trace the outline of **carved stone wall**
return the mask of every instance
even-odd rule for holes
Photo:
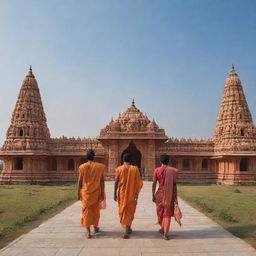
[[[136,107],[134,100],[129,108],[115,119],[110,121],[100,132],[98,138],[69,138],[65,137],[51,138],[46,119],[37,82],[31,68],[22,85],[7,133],[5,142],[0,151],[0,159],[4,160],[4,168],[0,174],[0,181],[7,182],[23,181],[28,182],[63,181],[73,181],[78,178],[78,166],[86,161],[85,154],[88,149],[93,149],[96,154],[95,160],[106,165],[106,177],[113,177],[117,166],[121,164],[121,156],[131,143],[140,154],[140,164],[142,173],[147,177],[151,177],[155,167],[160,165],[159,158],[161,154],[165,153],[171,156],[170,164],[179,169],[178,181],[182,182],[219,183],[256,182],[256,131],[249,108],[246,101],[241,82],[233,67],[226,81],[222,101],[214,134],[214,138],[202,139],[168,138],[162,128],[153,120],[152,121]]]

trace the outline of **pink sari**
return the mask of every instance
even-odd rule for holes
[[[178,171],[177,169],[167,166],[162,166],[160,167],[155,169],[153,177],[154,180],[158,180],[159,184],[158,191],[157,189],[156,196],[156,207],[157,211],[158,221],[162,229],[165,233],[168,233],[169,231],[170,226],[171,216],[174,216],[174,203],[176,195],[175,196],[174,189],[174,185],[176,182],[176,174]]]

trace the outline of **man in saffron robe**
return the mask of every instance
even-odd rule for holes
[[[118,200],[119,213],[120,221],[121,225],[125,228],[125,231],[123,237],[125,239],[129,238],[129,236],[132,232],[131,226],[133,221],[137,203],[139,193],[143,185],[139,171],[138,167],[130,164],[131,160],[131,155],[127,152],[123,157],[123,165],[119,166],[116,170],[116,174],[114,192],[114,200],[116,201]],[[118,190],[118,195],[116,194]]]
[[[81,200],[82,204],[82,211],[81,226],[86,227],[87,232],[86,237],[91,239],[91,233],[90,226],[94,226],[94,232],[95,234],[100,232],[99,225],[100,214],[101,204],[103,201],[105,196],[104,189],[104,173],[105,167],[102,163],[93,162],[95,154],[93,150],[89,150],[87,153],[87,160],[89,161],[79,166],[78,192],[78,200]]]
[[[164,154],[160,156],[161,166],[155,169],[153,176],[152,195],[152,201],[156,203],[156,209],[158,218],[158,222],[161,228],[159,231],[163,236],[164,239],[167,240],[169,239],[168,234],[169,233],[171,217],[174,216],[174,210],[175,204],[178,204],[177,197],[176,174],[178,171],[178,169],[168,166],[169,160],[169,156]],[[159,185],[157,192],[155,193],[157,181]]]

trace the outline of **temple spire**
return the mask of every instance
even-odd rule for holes
[[[235,73],[235,68],[233,63],[232,66],[229,76],[229,77],[236,76],[238,76],[236,72]]]
[[[216,125],[215,134],[215,148],[219,151],[233,151],[249,149],[251,148],[250,140],[254,139],[255,130],[252,118],[246,99],[240,79],[238,75],[235,71],[234,65],[232,65],[232,68],[226,80],[222,100],[218,117]]]
[[[47,126],[47,122],[41,98],[40,91],[38,87],[37,81],[34,76],[32,72],[32,68],[30,65],[29,71],[22,83],[22,84],[12,116],[11,123],[7,132],[6,140],[2,149],[6,151],[34,150],[47,150],[47,141],[50,137],[50,133]]]
[[[132,106],[135,106],[135,102],[134,97],[132,101]]]
[[[29,69],[29,71],[27,77],[33,77],[34,79],[34,76],[32,70],[32,66],[30,64]]]

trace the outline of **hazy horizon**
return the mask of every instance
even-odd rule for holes
[[[254,70],[256,55],[256,2],[247,0],[242,2],[237,0],[217,1],[204,0],[192,1],[181,1],[173,0],[151,1],[143,0],[121,1],[111,0],[77,1],[59,0],[49,1],[16,0],[0,2],[0,32],[2,36],[0,43],[0,84],[1,88],[0,101],[0,146],[5,139],[22,81],[31,65],[39,86],[49,129],[52,137],[96,137],[100,131],[111,119],[127,109],[134,97],[137,107],[151,119],[155,119],[159,126],[164,129],[169,137],[212,138],[226,79],[233,63],[241,80],[248,104],[254,120],[256,116],[256,74]]]

